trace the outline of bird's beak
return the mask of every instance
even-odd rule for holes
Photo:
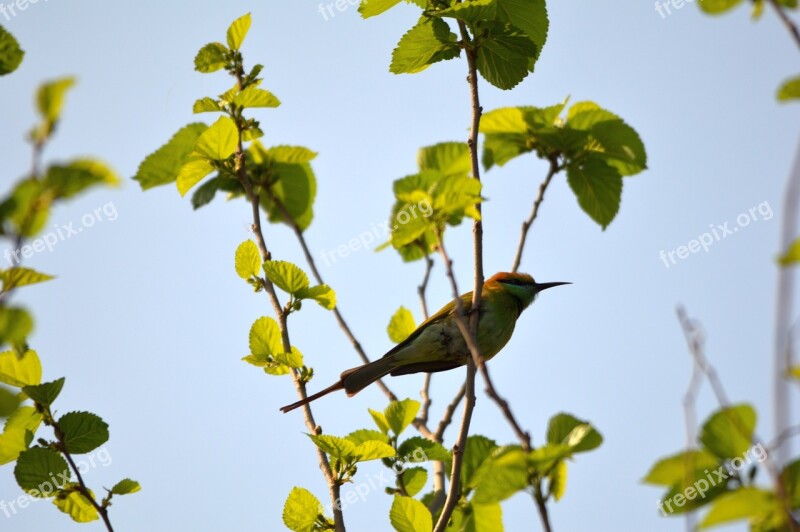
[[[573,284],[569,282],[551,282],[547,283],[537,283],[536,286],[537,292],[540,292],[546,289],[562,285],[564,285]]]

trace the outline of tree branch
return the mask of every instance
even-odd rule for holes
[[[775,10],[782,22],[790,33],[796,45],[800,48],[800,31],[797,26],[787,14],[783,7],[778,4],[776,0],[769,0],[769,2]]]
[[[698,324],[689,318],[684,308],[680,305],[677,309],[678,317],[688,344],[689,350],[696,364],[705,375],[709,382],[720,406],[728,409],[730,403],[715,369],[709,362],[705,356],[704,347],[704,338]],[[792,512],[791,502],[787,491],[780,474],[780,469],[767,452],[763,463],[773,480],[777,496],[785,513],[788,525],[793,532],[800,532],[800,527]],[[732,416],[731,420],[743,436],[749,436],[753,445],[760,445],[763,449],[768,449],[754,431],[751,436],[737,416]]]
[[[476,401],[474,390],[475,386],[476,368],[484,363],[476,342],[484,276],[483,271],[483,232],[482,223],[479,217],[473,224],[474,270],[474,282],[469,331],[466,328],[463,319],[460,296],[452,269],[452,262],[448,257],[442,241],[441,234],[437,234],[439,249],[445,264],[455,300],[455,309],[454,318],[471,353],[467,361],[465,385],[465,401],[461,426],[453,451],[453,460],[449,490],[444,506],[433,532],[444,532],[461,495],[461,472],[463,461],[463,455],[468,437],[470,424]],[[473,46],[465,23],[459,20],[458,25],[468,65],[468,79],[472,112],[471,130],[468,145],[470,153],[473,178],[480,181],[480,168],[478,154],[478,138],[482,109],[480,104],[476,63],[476,51]],[[475,207],[480,214],[481,204],[476,202]]]
[[[518,246],[511,271],[517,272],[521,262],[523,250],[525,245],[528,232],[537,217],[540,206],[544,199],[545,193],[553,177],[560,169],[558,163],[557,155],[549,157],[550,165],[549,170],[544,180],[540,185],[538,194],[533,204],[532,211],[528,219],[523,222]]]

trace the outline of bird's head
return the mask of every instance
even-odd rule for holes
[[[514,296],[520,302],[522,310],[532,303],[539,292],[559,285],[572,284],[567,282],[559,282],[537,283],[529,274],[519,273],[501,272],[492,276],[486,283],[495,285]]]

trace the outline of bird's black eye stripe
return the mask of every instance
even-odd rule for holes
[[[504,284],[519,285],[523,284],[522,280],[514,278],[510,279],[507,279],[503,281]]]

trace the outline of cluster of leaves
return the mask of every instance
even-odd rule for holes
[[[392,55],[390,71],[394,73],[417,73],[438,62],[459,57],[463,49],[473,57],[478,71],[484,79],[498,88],[507,90],[516,86],[533,70],[546,41],[549,24],[545,0],[468,0],[461,2],[450,0],[410,0],[423,10],[420,19],[400,40]],[[401,0],[363,0],[358,11],[366,18],[378,15],[399,4]],[[469,33],[462,40],[452,31],[448,19],[452,21]]]
[[[290,262],[269,260],[262,263],[260,254],[256,244],[249,240],[244,242],[237,248],[235,256],[236,273],[258,292],[265,288],[265,278],[290,296],[285,309],[286,316],[301,309],[303,300],[311,299],[327,310],[332,310],[336,304],[336,294],[329,286],[324,284],[311,286],[307,275],[301,268]],[[298,369],[302,380],[307,382],[313,375],[313,369],[306,367],[303,363],[303,357],[299,350],[293,346],[290,353],[286,353],[283,347],[279,325],[272,317],[261,317],[253,323],[249,335],[250,354],[242,359],[257,367],[263,368],[266,373],[273,375],[288,375],[292,369]],[[262,271],[265,277],[260,276]]]
[[[234,87],[215,98],[205,97],[194,102],[193,113],[219,113],[223,115],[209,126],[203,123],[192,123],[182,128],[164,145],[143,160],[134,178],[144,190],[175,182],[179,192],[183,196],[211,174],[216,174],[195,190],[191,201],[195,209],[210,203],[218,191],[227,192],[230,199],[247,194],[247,185],[257,195],[271,222],[284,222],[306,230],[313,218],[313,204],[316,194],[316,178],[310,165],[317,153],[300,146],[278,146],[267,149],[257,139],[263,136],[259,121],[243,116],[246,109],[279,107],[280,101],[272,93],[260,87],[262,79],[258,77],[264,66],[257,64],[246,74],[240,49],[251,23],[251,16],[247,14],[232,23],[227,31],[227,45],[215,41],[202,47],[195,58],[195,69],[202,73],[212,73],[223,69],[236,79]],[[244,142],[250,143],[245,150]]]
[[[23,240],[36,236],[46,225],[54,203],[72,198],[96,185],[117,185],[120,179],[106,164],[94,159],[81,158],[62,164],[52,164],[40,173],[37,168],[19,180],[5,197],[0,197],[0,236],[9,240],[12,246],[5,258],[11,264],[19,264],[23,258],[35,251],[42,251],[46,244],[40,240],[32,246],[22,246]],[[0,295],[0,345],[12,345],[21,352],[33,327],[32,316],[23,308],[5,305],[8,294],[17,287],[45,280],[51,277],[25,268],[12,267],[2,273],[3,286]],[[64,78],[43,84],[38,90],[36,96],[36,107],[42,121],[30,132],[30,139],[37,151],[47,142],[55,131],[60,117],[66,91],[75,84],[73,78]]]
[[[705,13],[713,15],[719,15],[727,12],[739,6],[745,0],[705,0],[698,3],[699,8]],[[800,75],[796,75],[786,80],[779,86],[776,96],[779,101],[784,102],[795,100],[800,100]],[[770,0],[753,0],[752,4],[752,20],[758,20],[762,15],[766,5]],[[798,0],[774,0],[779,9],[787,9],[796,10],[798,7]]]
[[[418,158],[419,172],[395,181],[393,187],[396,200],[390,216],[391,239],[376,249],[381,250],[391,245],[399,252],[404,261],[415,261],[431,253],[442,238],[447,225],[459,225],[465,217],[480,219],[480,214],[474,205],[481,202],[481,183],[470,177],[471,164],[468,146],[464,143],[448,142],[420,149]]]
[[[532,107],[513,107],[497,109],[485,114],[481,122],[480,130],[485,136],[482,159],[485,168],[490,169],[495,165],[502,166],[519,155],[532,152],[540,159],[550,161],[555,172],[566,170],[568,183],[575,194],[582,209],[596,222],[606,229],[619,211],[624,177],[635,175],[646,169],[647,158],[644,146],[637,132],[618,116],[589,101],[573,104],[562,118],[567,103],[565,102],[544,108]]]
[[[15,397],[19,405],[10,413],[0,436],[0,466],[16,461],[14,475],[20,487],[31,497],[52,499],[53,504],[77,522],[88,522],[100,519],[96,505],[103,509],[108,508],[114,495],[130,494],[141,490],[138,482],[125,478],[113,486],[99,503],[95,500],[94,493],[71,475],[79,473],[72,463],[72,456],[89,453],[96,450],[109,439],[108,425],[97,415],[87,412],[69,412],[56,418],[51,408],[64,386],[65,378],[45,383],[41,383],[42,371],[40,359],[35,351],[29,350],[21,354],[12,351],[0,352],[0,382],[20,390]],[[36,445],[30,446],[42,424],[53,429],[53,439],[38,437]],[[32,400],[33,406],[21,403]]]
[[[759,465],[767,459],[768,450],[760,443],[754,443],[756,412],[750,405],[740,404],[720,409],[712,414],[703,424],[698,439],[698,446],[659,460],[644,477],[644,482],[668,489],[661,500],[660,511],[662,515],[679,515],[709,505],[710,509],[700,524],[700,529],[746,519],[750,522],[751,530],[758,532],[788,530],[787,515],[782,498],[775,491],[755,486],[755,479]],[[800,459],[784,467],[780,474],[782,483],[787,492],[788,502],[791,511],[800,508]]]
[[[128,478],[116,483],[100,502],[85,485],[72,456],[93,452],[109,439],[108,425],[97,415],[87,412],[69,412],[56,418],[51,408],[64,386],[65,378],[42,384],[42,365],[37,353],[28,347],[28,338],[33,328],[33,319],[25,309],[6,304],[11,294],[19,288],[51,280],[52,276],[18,265],[29,254],[23,243],[40,232],[47,222],[51,208],[58,202],[74,197],[99,184],[116,185],[120,179],[108,166],[94,159],[78,159],[62,164],[52,164],[40,173],[37,163],[42,149],[55,132],[61,115],[67,90],[75,84],[73,78],[64,78],[40,85],[36,95],[36,105],[41,121],[28,135],[34,150],[34,166],[29,175],[19,180],[5,198],[0,199],[0,235],[14,245],[8,260],[17,265],[5,270],[0,269],[0,347],[8,345],[11,349],[0,353],[0,408],[0,417],[7,418],[0,436],[0,466],[15,462],[14,475],[20,487],[31,497],[50,499],[56,507],[77,522],[97,521],[102,511],[104,519],[113,497],[140,491],[139,483]],[[0,75],[8,74],[19,66],[24,54],[13,37],[0,26]],[[42,424],[52,429],[52,437],[35,437]],[[45,243],[38,239],[30,246],[32,251],[42,251]]]

